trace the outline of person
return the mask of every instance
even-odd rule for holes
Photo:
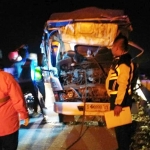
[[[42,70],[40,66],[38,66],[37,57],[36,53],[35,55],[35,58],[33,60],[34,64],[34,68],[35,72],[34,70],[34,76],[35,84],[37,88],[38,91],[37,92],[39,91],[42,96],[42,98],[40,98],[40,102],[42,106],[42,108],[46,109],[45,104],[46,94],[45,90],[44,79],[42,74]],[[33,53],[32,55],[34,55]]]
[[[9,57],[10,60],[13,60],[13,66],[15,71],[14,72],[14,78],[16,79],[20,86],[24,94],[28,92],[32,93],[33,97],[34,97],[33,110],[34,111],[31,116],[34,117],[38,117],[41,115],[38,112],[38,105],[40,106],[41,112],[43,116],[43,121],[46,121],[45,113],[44,112],[38,97],[37,92],[37,88],[35,84],[34,77],[34,64],[32,60],[29,56],[28,47],[26,44],[25,46],[21,46],[17,51],[17,55],[15,52],[15,56],[15,57],[10,57],[10,56],[14,56],[14,55],[10,55],[11,53],[9,55]],[[18,60],[19,57],[21,57],[21,61],[20,59]]]
[[[0,150],[17,150],[18,144],[18,137],[20,124],[20,120],[24,120],[24,126],[27,126],[29,123],[29,117],[25,101],[23,95],[23,94],[19,85],[11,74],[3,71],[3,68],[0,68],[0,77],[1,81],[0,86]]]
[[[46,94],[45,89],[44,80],[42,72],[42,68],[38,65],[38,61],[37,54],[35,53],[31,53],[30,52],[29,57],[33,62],[34,72],[34,78],[33,80],[35,81],[36,91],[38,96],[39,91],[41,95],[40,99],[40,103],[42,107],[44,110],[47,109],[45,105]]]
[[[119,34],[114,41],[111,51],[114,57],[114,59],[110,68],[106,81],[106,88],[107,92],[110,97],[110,109],[113,110],[114,110],[114,115],[116,116],[120,115],[121,112],[123,107],[128,106],[131,108],[132,102],[132,91],[131,86],[132,78],[134,75],[134,65],[131,60],[132,59],[129,53],[128,52],[128,41],[127,37],[121,34]],[[121,150],[129,150],[131,138],[131,134],[130,130],[131,128],[131,124],[126,124],[128,125],[119,126],[115,128],[116,137],[118,144],[118,149]]]

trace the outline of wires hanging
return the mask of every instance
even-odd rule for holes
[[[127,43],[131,46],[136,48],[141,51],[139,54],[132,58],[132,61],[136,58],[140,56],[144,53],[144,49],[139,46],[135,43],[131,41],[130,41]]]

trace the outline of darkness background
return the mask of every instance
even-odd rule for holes
[[[99,8],[106,9],[120,9],[124,10],[126,16],[128,15],[132,24],[133,30],[130,35],[130,39],[136,43],[140,46],[145,50],[144,54],[139,58],[138,57],[138,62],[140,62],[140,66],[148,71],[150,59],[150,26],[149,22],[150,14],[150,0],[137,0],[139,1],[131,0],[102,0],[104,1],[98,0],[0,0],[0,48],[3,52],[4,56],[7,61],[7,56],[8,52],[14,50],[22,44],[29,44],[29,52],[40,52],[40,45],[43,32],[44,24],[49,18],[52,13],[59,12],[67,12],[86,7],[94,6]]]

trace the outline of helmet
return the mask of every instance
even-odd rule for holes
[[[10,52],[8,55],[9,60],[12,61],[21,61],[22,59],[20,55],[19,56],[18,51],[12,51],[14,52]]]

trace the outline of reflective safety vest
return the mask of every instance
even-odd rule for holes
[[[39,81],[42,80],[42,72],[40,67],[39,66],[35,68],[35,81]]]
[[[118,93],[118,89],[119,85],[118,82],[126,82],[125,84],[126,84],[126,89],[121,89],[124,94],[124,91],[128,92],[129,96],[130,95],[132,91],[131,90],[131,82],[133,75],[134,68],[134,64],[131,62],[131,58],[129,54],[128,53],[123,55],[122,56],[115,59],[114,63],[113,63],[109,72],[109,74],[106,80],[106,88],[109,95],[113,94],[117,94]],[[124,70],[122,71],[126,71],[128,72],[129,70],[129,74],[126,74],[126,80],[128,77],[128,80],[126,81],[122,78],[120,80],[118,77],[120,74],[120,69]],[[122,64],[122,69],[121,67]],[[117,80],[119,79],[119,81]]]

